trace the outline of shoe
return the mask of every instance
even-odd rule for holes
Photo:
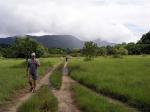
[[[30,91],[31,93],[33,89],[33,88],[31,86]]]
[[[37,91],[34,89],[32,89],[32,93],[35,93]]]

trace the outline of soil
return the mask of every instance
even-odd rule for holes
[[[72,92],[73,93],[71,88],[73,83],[74,83],[73,79],[72,81],[67,74],[68,73],[67,66],[67,62],[64,66],[63,70],[62,83],[60,90],[52,90],[54,94],[58,99],[58,105],[59,109],[58,112],[80,112],[80,111],[77,107],[74,102],[73,96]]]

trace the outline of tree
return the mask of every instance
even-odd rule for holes
[[[97,44],[93,43],[95,42],[90,41],[89,42],[85,42],[84,45],[83,50],[83,54],[88,58],[86,59],[91,60],[95,55],[96,57],[97,48]]]
[[[0,54],[1,56],[0,57],[10,57],[7,55],[10,55],[10,51],[9,53],[10,49],[10,45],[6,44],[0,44]]]
[[[128,55],[128,50],[126,49],[122,46],[119,47],[121,48],[115,47],[113,49],[113,57],[115,58],[119,58],[123,56],[121,55]]]
[[[76,57],[81,55],[80,52],[81,54],[81,49],[75,48],[73,50],[72,48],[71,55],[71,56]]]
[[[12,54],[12,50],[9,46],[9,48],[3,48],[2,52],[2,56],[6,58],[10,58],[13,57]]]
[[[106,49],[107,49],[107,53],[108,55],[112,55],[113,53],[113,47],[111,46],[107,46]]]
[[[98,50],[97,55],[104,56],[108,55],[107,54],[107,49],[105,47],[102,47],[98,48]]]
[[[67,51],[65,49],[59,48],[49,48],[48,50],[50,54],[66,54]]]
[[[150,54],[150,32],[147,33],[142,36],[142,37],[137,43],[138,49],[139,47],[141,51],[140,54],[142,53],[143,54]]]
[[[135,54],[137,54],[135,52],[135,48],[136,44],[132,42],[130,43],[128,43],[125,47],[128,51],[128,52],[130,55]]]
[[[149,32],[145,34],[144,34],[141,39],[136,43],[138,44],[150,44],[150,32]]]
[[[117,50],[119,50],[120,55],[128,55],[128,50],[123,47],[121,47]]]
[[[81,50],[77,48],[73,48],[75,49],[72,49],[72,53],[80,53]]]
[[[1,47],[0,50],[0,59],[2,56]]]
[[[31,37],[28,37],[24,38],[16,38],[16,39],[15,41],[11,47],[11,53],[9,53],[13,56],[11,57],[18,58],[28,58],[32,52],[35,52],[37,56],[38,57],[43,56],[45,52],[46,52],[44,47],[36,41],[30,38]]]

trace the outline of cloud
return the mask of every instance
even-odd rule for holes
[[[64,0],[4,0],[0,0],[0,8],[1,6],[0,15],[0,35],[11,35],[30,34],[34,34],[40,32],[48,34],[69,34],[74,35],[83,40],[89,40],[97,38],[101,38],[103,40],[107,40],[113,42],[125,42],[136,41],[140,39],[141,35],[149,30],[150,16],[150,0],[128,0],[124,1],[118,0]]]

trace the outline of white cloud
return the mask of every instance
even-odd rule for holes
[[[122,42],[137,41],[141,36],[141,35],[149,30],[150,16],[150,0],[123,0],[125,1],[119,0],[62,0],[4,0],[0,0],[0,8],[1,6],[0,15],[0,35],[8,35],[31,34],[35,34],[35,32],[45,32],[48,34],[71,34],[76,36],[82,39],[89,39],[100,38],[103,40],[107,40],[113,42]]]

